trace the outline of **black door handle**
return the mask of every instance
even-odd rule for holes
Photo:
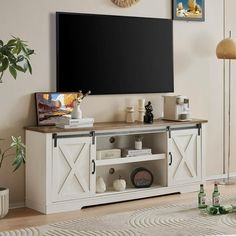
[[[93,168],[92,174],[95,174],[96,168],[95,162],[96,161],[92,160]]]
[[[169,166],[173,165],[172,164],[172,154],[173,153],[169,152],[170,159]]]

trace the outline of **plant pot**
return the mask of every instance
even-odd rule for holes
[[[0,187],[0,218],[2,218],[7,215],[9,208],[9,189],[2,187]]]

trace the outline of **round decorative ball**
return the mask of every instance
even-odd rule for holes
[[[126,181],[124,179],[118,178],[120,179],[117,179],[113,181],[113,189],[116,191],[124,191],[126,188]]]

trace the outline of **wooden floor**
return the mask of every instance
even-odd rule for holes
[[[13,209],[9,211],[8,215],[4,218],[0,220],[0,232],[2,231],[28,227],[32,226],[36,226],[62,221],[81,218],[84,217],[89,217],[102,215],[132,210],[149,207],[156,206],[173,203],[179,203],[192,200],[197,202],[197,192],[192,193],[186,193],[169,195],[139,200],[125,202],[105,205],[95,206],[82,209],[82,210],[70,212],[53,214],[48,215],[44,215],[31,209],[23,208]],[[219,188],[221,195],[231,195],[236,194],[236,184],[234,185],[220,185]],[[213,182],[207,182],[206,189],[207,195],[210,199],[211,194],[213,190]]]

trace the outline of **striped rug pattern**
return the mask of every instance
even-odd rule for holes
[[[80,236],[154,236],[158,235],[165,236],[185,236],[189,235],[193,236],[208,235],[236,235],[236,213],[232,213],[225,215],[208,215],[205,210],[201,210],[197,209],[196,204],[175,204],[159,207],[155,207],[126,212],[123,213],[111,214],[100,217],[95,217],[78,219],[41,226],[5,232],[1,232],[0,236]],[[235,203],[236,205],[236,198],[229,198],[224,198],[224,204]]]

